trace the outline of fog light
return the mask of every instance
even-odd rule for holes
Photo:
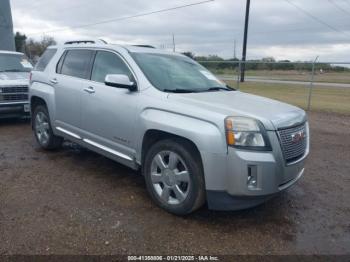
[[[256,166],[248,166],[247,184],[248,188],[248,189],[253,190],[258,188],[258,183],[257,170]]]

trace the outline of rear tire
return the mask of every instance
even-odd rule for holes
[[[49,114],[47,108],[43,105],[39,105],[35,107],[32,118],[33,124],[33,128],[35,137],[38,143],[43,149],[48,150],[53,150],[61,147],[63,142],[63,138],[58,136],[55,136],[52,129]]]
[[[143,169],[143,174],[145,178],[147,189],[153,201],[159,206],[169,212],[178,215],[185,215],[190,213],[201,207],[205,201],[205,187],[202,164],[200,157],[197,152],[189,142],[181,139],[169,139],[160,141],[153,145],[146,154]]]

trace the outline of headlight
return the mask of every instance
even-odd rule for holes
[[[225,123],[227,143],[229,146],[242,147],[249,149],[267,150],[271,148],[267,137],[266,132],[261,123],[256,120],[250,118],[244,117],[228,117],[225,119]]]

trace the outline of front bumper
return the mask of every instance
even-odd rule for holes
[[[0,119],[5,118],[11,118],[25,116],[29,116],[30,112],[30,110],[29,101],[27,102],[22,102],[4,103],[0,103]]]
[[[303,176],[304,170],[305,160],[309,152],[309,136],[305,153],[300,159],[293,163],[289,164],[285,162],[277,134],[273,131],[269,131],[268,134],[272,147],[272,151],[260,152],[254,151],[240,150],[233,148],[228,148],[228,154],[224,156],[206,154],[202,153],[206,184],[208,208],[216,210],[235,210],[247,208],[258,205],[291,186]],[[256,177],[256,186],[252,188],[248,186],[248,175],[253,173]],[[214,170],[215,165],[216,173]]]
[[[207,193],[207,200],[209,209],[216,210],[240,210],[250,208],[261,204],[272,198],[280,192],[286,189],[295,183],[302,176],[304,172],[304,167],[294,179],[278,187],[275,193],[263,195],[234,196],[224,191],[220,191],[208,190]]]

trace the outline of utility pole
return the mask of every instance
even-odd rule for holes
[[[240,81],[243,82],[245,81],[245,70],[246,52],[247,44],[248,30],[249,20],[250,4],[250,0],[247,0],[246,5],[245,25],[244,32],[243,46],[242,59],[241,73],[241,77]]]
[[[173,42],[173,52],[177,51],[176,50],[175,39],[174,33],[172,34]]]
[[[0,0],[0,50],[15,51],[15,46],[13,30],[13,25],[11,12],[10,1],[8,0]]]

